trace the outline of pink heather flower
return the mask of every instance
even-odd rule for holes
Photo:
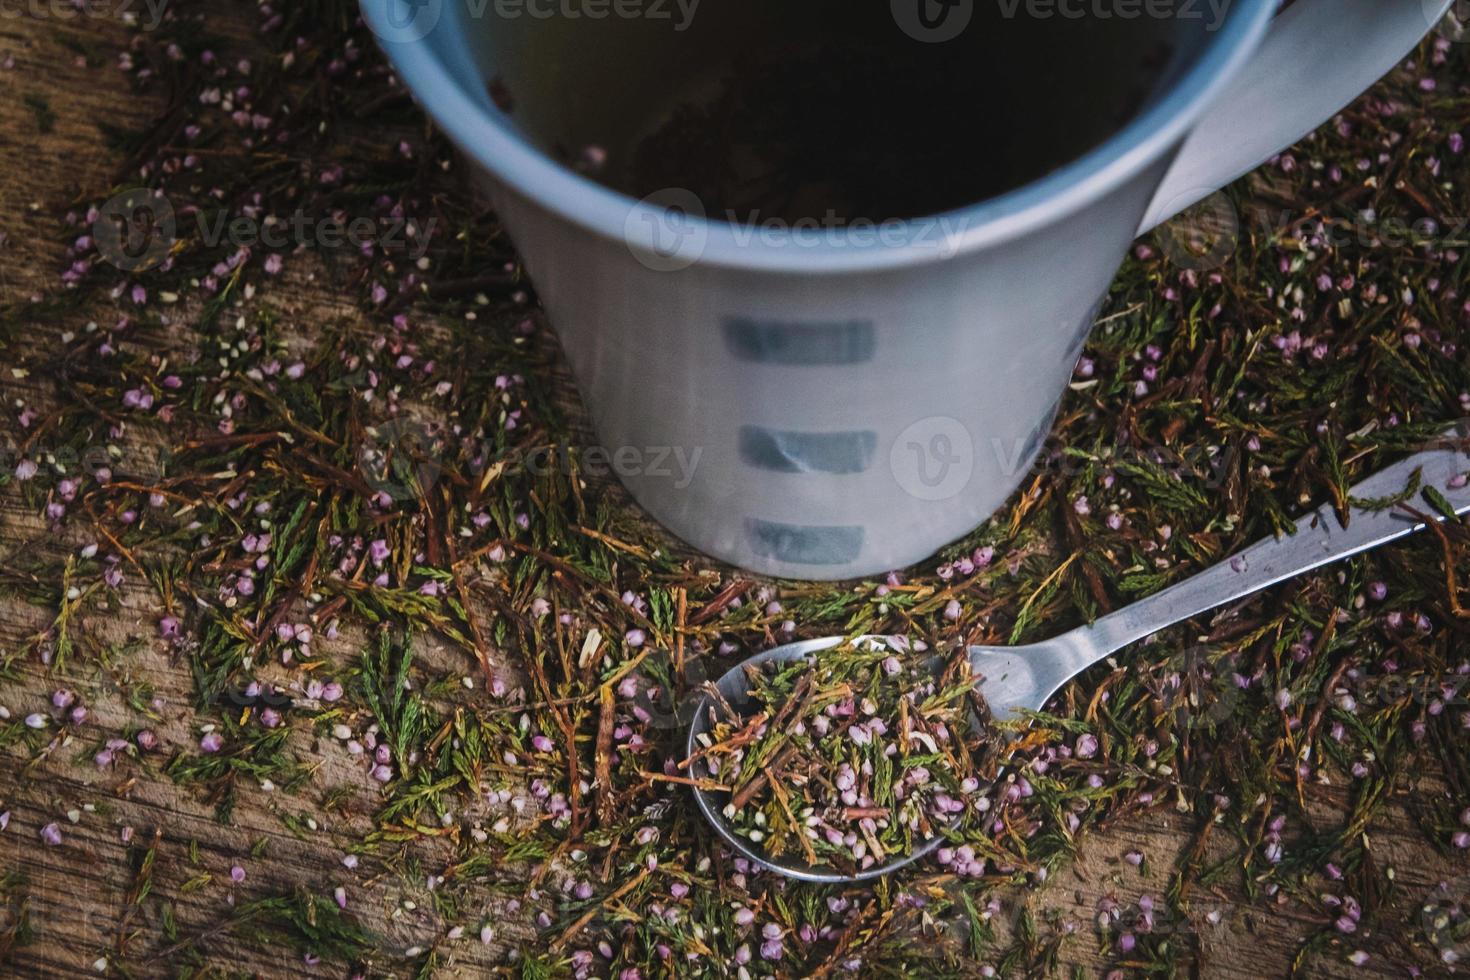
[[[146,411],[152,407],[154,399],[151,394],[141,389],[134,388],[124,392],[122,402],[124,407],[137,409]]]
[[[625,635],[625,641],[628,647],[636,649],[642,646],[646,641],[646,633],[641,629],[635,628],[628,631]]]
[[[954,599],[950,599],[945,606],[943,613],[944,618],[951,621],[956,621],[960,619],[962,615],[962,607],[958,600]]]
[[[1075,755],[1081,759],[1088,759],[1093,757],[1099,749],[1098,739],[1090,733],[1084,733],[1077,738],[1074,748]]]
[[[223,738],[218,732],[208,732],[201,737],[199,741],[199,747],[203,752],[212,754],[217,752],[223,747]]]
[[[231,867],[230,874],[231,880],[237,884],[243,882],[246,877],[246,872],[240,865],[236,864]]]
[[[62,835],[59,826],[56,822],[51,822],[40,829],[40,837],[47,846],[57,846],[61,844],[62,840]]]
[[[38,471],[38,467],[36,463],[29,459],[22,459],[16,466],[14,473],[15,479],[19,482],[25,482],[33,479]]]

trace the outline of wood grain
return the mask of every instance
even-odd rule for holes
[[[323,895],[345,886],[349,910],[396,949],[439,946],[445,976],[480,976],[504,961],[507,944],[537,937],[500,934],[487,946],[472,935],[448,942],[426,887],[406,892],[394,875],[376,879],[344,867],[340,859],[371,830],[373,794],[338,743],[300,731],[292,747],[313,770],[308,786],[295,795],[244,784],[230,824],[215,821],[212,804],[159,772],[171,748],[193,744],[191,675],[156,637],[157,601],[132,575],[112,608],[90,612],[77,629],[94,651],[117,650],[104,669],[94,657],[77,657],[56,672],[30,657],[17,661],[17,677],[0,685],[0,701],[15,718],[40,708],[58,685],[97,692],[88,702],[93,715],[79,733],[30,766],[23,751],[11,748],[0,765],[0,805],[11,817],[0,838],[0,865],[23,881],[0,912],[0,933],[8,933],[23,910],[33,941],[0,951],[10,976],[54,977],[112,974],[165,977],[198,960],[221,972],[269,977],[341,975],[339,965],[307,966],[293,950],[243,940],[225,928],[232,904],[300,888]],[[13,55],[14,68],[0,70],[0,299],[12,301],[57,288],[65,239],[55,217],[73,201],[111,186],[116,161],[105,148],[98,122],[142,124],[157,107],[133,95],[114,63],[129,41],[124,27],[103,17],[58,21],[28,16],[0,18],[0,59]],[[1117,963],[1093,933],[1092,921],[1105,898],[1127,905],[1164,890],[1173,864],[1201,839],[1202,829],[1164,805],[1129,817],[1079,842],[1076,863],[1038,888],[1007,892],[1005,922],[1023,907],[1059,938],[1061,972],[1103,973]],[[1300,939],[1327,922],[1305,902],[1243,896],[1235,874],[1222,886],[1194,888],[1176,938],[1194,950],[1194,976],[1242,979],[1286,975]],[[1380,866],[1392,867],[1397,888],[1384,929],[1419,930],[1419,905],[1441,880],[1463,881],[1470,868],[1430,847],[1413,819],[1414,799],[1440,790],[1433,773],[1405,773],[1367,836]],[[96,745],[140,724],[119,693],[145,677],[161,700],[158,752],[102,770],[89,762]],[[0,491],[0,562],[19,569],[24,555],[76,546],[53,535],[13,486]],[[304,323],[356,316],[356,304],[301,270],[279,283],[274,302]],[[16,652],[49,623],[50,610],[6,599],[0,606],[0,651]],[[1349,799],[1343,786],[1311,786],[1310,803],[1325,824],[1341,820]],[[400,860],[439,870],[451,858],[448,843],[427,839],[404,847]],[[151,894],[136,907],[128,904],[142,850],[157,837]],[[469,672],[470,653],[441,645],[426,654],[447,671]],[[44,403],[48,393],[7,374],[0,382],[5,397]],[[1349,972],[1346,944],[1314,963],[1323,976]],[[1223,859],[1232,855],[1228,830],[1219,827],[1204,840],[1204,853]],[[241,18],[243,6],[209,0],[222,31]],[[1353,975],[1400,976],[1405,965],[1374,961]],[[62,845],[43,847],[39,831],[54,821],[61,826]],[[51,130],[42,133],[34,106],[43,101],[55,115]],[[351,787],[341,805],[326,811],[321,802],[336,787]],[[117,313],[104,308],[80,312],[71,326]],[[36,325],[37,345],[67,325]],[[375,963],[386,973],[403,973],[408,960]],[[1122,860],[1135,849],[1148,857],[1142,870]],[[244,882],[232,884],[229,869],[237,863],[247,871]],[[318,829],[293,833],[284,818],[299,828],[309,816]],[[497,900],[487,889],[481,902],[488,915]],[[242,46],[252,43],[244,28],[233,31]],[[175,919],[171,935],[162,915],[166,906]],[[95,53],[89,65],[77,50]]]

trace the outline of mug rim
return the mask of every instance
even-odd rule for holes
[[[975,203],[930,215],[884,222],[904,244],[875,239],[870,233],[857,241],[851,229],[838,231],[839,243],[801,244],[792,238],[792,229],[755,232],[725,221],[689,217],[700,236],[698,254],[687,261],[678,255],[668,271],[705,267],[794,274],[868,272],[930,264],[994,246],[1063,220],[1094,204],[1182,143],[1221,92],[1251,58],[1275,16],[1277,0],[1234,0],[1232,14],[1172,87],[1099,144],[1059,168],[1014,189]],[[654,220],[665,210],[580,175],[541,150],[497,113],[486,111],[487,101],[472,97],[429,42],[438,24],[423,39],[393,40],[387,7],[405,0],[360,0],[360,12],[394,69],[418,104],[468,157],[514,194],[598,237],[620,243],[652,269],[670,257],[656,245]],[[948,230],[941,248],[919,224]],[[1200,196],[1217,188],[1199,188]]]

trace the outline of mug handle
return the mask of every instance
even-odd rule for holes
[[[1301,0],[1278,15],[1259,51],[1213,104],[1185,142],[1145,216],[1139,234],[1147,232],[1287,148],[1342,109],[1390,71],[1441,19],[1455,0]]]

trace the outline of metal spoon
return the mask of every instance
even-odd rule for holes
[[[1348,525],[1341,524],[1334,508],[1324,505],[1299,520],[1293,536],[1263,539],[1224,562],[1092,623],[1046,642],[1013,648],[969,647],[970,661],[995,720],[1012,718],[1023,710],[1039,710],[1068,681],[1109,655],[1164,628],[1241,599],[1290,578],[1422,530],[1427,524],[1406,507],[1438,522],[1444,518],[1418,492],[1402,505],[1377,510],[1351,505]],[[1437,489],[1457,516],[1469,512],[1470,438],[1451,432],[1430,449],[1374,475],[1350,491],[1352,500],[1380,501],[1405,492],[1418,470],[1419,487]],[[820,883],[844,883],[883,876],[932,852],[945,839],[938,834],[908,854],[849,875],[824,866],[773,862],[730,828],[722,815],[721,793],[696,787],[693,794],[704,817],[731,847],[757,865],[796,879]],[[771,660],[795,661],[850,641],[845,637],[830,637],[783,645],[752,657],[725,673],[715,685],[723,698],[737,709],[747,697],[745,667]],[[715,714],[708,696],[700,702],[690,726],[687,757],[693,757]],[[863,637],[858,642],[889,643],[885,637]]]

